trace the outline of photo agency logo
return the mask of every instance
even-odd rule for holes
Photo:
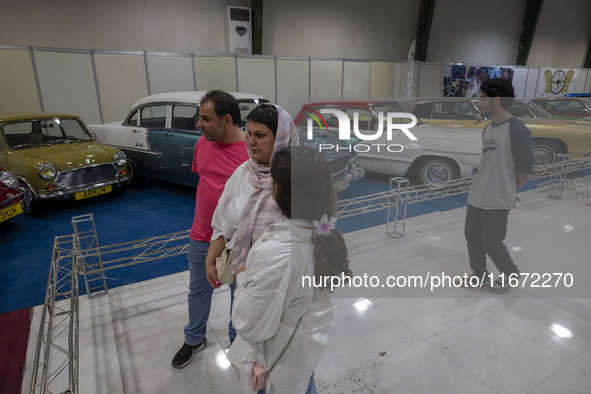
[[[384,131],[386,134],[386,142],[392,141],[395,133],[402,132],[409,140],[413,141],[417,140],[416,136],[409,130],[418,124],[416,116],[410,113],[398,112],[378,113],[378,121],[375,130],[366,130],[362,133],[359,127],[359,112],[353,112],[353,119],[351,120],[348,114],[342,111],[334,109],[321,109],[319,112],[307,107],[308,112],[307,129],[307,140],[313,140],[315,123],[320,130],[329,131],[328,124],[323,114],[334,116],[338,122],[338,140],[347,141],[351,139],[351,130],[354,136],[362,142],[354,145],[339,145],[324,143],[319,144],[319,151],[336,151],[343,150],[359,152],[368,152],[372,150],[379,152],[383,151],[394,152],[400,152],[404,149],[403,145],[395,143],[383,143]],[[410,120],[410,122],[403,122],[406,120]]]

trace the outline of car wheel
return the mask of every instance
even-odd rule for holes
[[[38,202],[35,198],[34,194],[30,187],[24,182],[21,179],[20,186],[26,191],[23,198],[24,202],[24,212],[29,215],[33,215],[38,212]]]
[[[534,165],[539,165],[550,164],[554,162],[556,154],[561,152],[560,148],[554,142],[548,141],[534,141],[533,148],[532,147]]]
[[[131,172],[132,179],[129,183],[130,186],[139,186],[144,182],[145,178],[145,176],[140,174],[137,169],[137,168],[134,163],[130,161],[128,167]]]
[[[425,158],[420,161],[417,166],[416,177],[417,181],[421,184],[425,184],[444,183],[458,177],[458,172],[455,163],[448,159],[444,158]]]

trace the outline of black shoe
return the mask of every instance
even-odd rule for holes
[[[187,365],[191,362],[195,354],[202,350],[206,347],[207,341],[205,336],[202,341],[197,345],[194,346],[184,343],[180,350],[177,352],[172,361],[172,366],[176,368],[182,368]]]

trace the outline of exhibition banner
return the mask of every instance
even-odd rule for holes
[[[443,86],[442,93],[443,97],[477,97],[479,94],[480,86],[485,79],[494,78],[504,78],[512,82],[515,68],[507,66],[468,65],[460,64],[448,64],[443,66]]]
[[[553,68],[541,68],[540,70],[536,93],[536,97],[549,97],[562,96],[568,93],[575,93],[576,86],[575,82],[578,74],[579,69]]]

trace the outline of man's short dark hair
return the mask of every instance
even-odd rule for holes
[[[506,79],[500,78],[496,78],[492,79],[487,79],[482,83],[480,87],[480,91],[484,93],[489,97],[501,97],[501,105],[504,109],[508,110],[513,103],[515,96],[514,89],[510,81]]]
[[[206,102],[212,102],[214,105],[214,110],[218,118],[221,119],[227,114],[231,116],[233,125],[238,125],[241,120],[240,108],[236,99],[230,94],[221,90],[210,90],[200,99],[200,105],[202,105]]]

